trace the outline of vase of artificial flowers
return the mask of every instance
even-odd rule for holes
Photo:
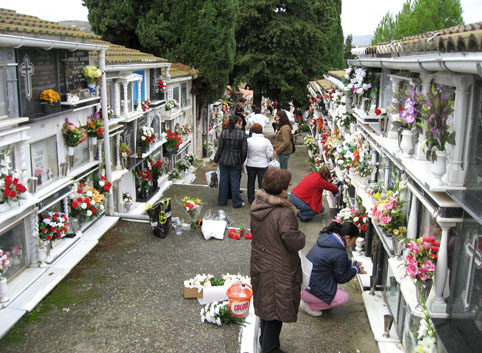
[[[438,86],[432,85],[431,91],[427,94],[427,100],[423,108],[424,112],[423,117],[425,121],[425,129],[426,137],[425,152],[428,159],[435,163],[432,169],[435,185],[442,185],[441,177],[446,173],[446,160],[447,156],[446,149],[446,143],[455,145],[455,132],[450,131],[449,120],[450,115],[453,111],[454,100],[450,100],[449,95],[443,93],[442,89]]]
[[[95,66],[87,66],[83,68],[83,72],[84,76],[87,81],[87,85],[89,89],[91,97],[95,97],[97,94],[97,83],[98,79],[102,76],[102,71]]]
[[[52,114],[60,110],[60,105],[59,103],[60,99],[60,95],[55,90],[51,89],[47,89],[42,91],[40,95],[41,105],[41,109],[42,113],[47,114]]]

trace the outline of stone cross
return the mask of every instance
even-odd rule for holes
[[[32,82],[31,77],[35,72],[35,68],[33,64],[32,64],[28,55],[25,55],[22,62],[19,67],[21,76],[24,77],[25,93],[26,96],[29,102],[32,97]]]

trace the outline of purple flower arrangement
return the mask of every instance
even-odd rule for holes
[[[436,158],[435,151],[445,151],[446,145],[447,143],[455,145],[455,132],[449,130],[448,120],[450,115],[453,111],[454,100],[450,99],[450,95],[444,94],[442,89],[438,86],[432,85],[431,91],[428,93],[426,102],[423,106],[423,117],[425,121],[425,130],[427,139],[425,147],[425,151],[428,159],[435,160]]]
[[[417,86],[411,86],[408,91],[408,98],[404,102],[400,110],[399,116],[402,122],[403,127],[411,130],[416,123],[420,121],[424,99],[423,93],[419,90]]]

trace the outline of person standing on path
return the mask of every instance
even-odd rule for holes
[[[269,168],[265,174],[263,181],[263,189],[258,191],[250,210],[251,214],[251,220],[250,225],[253,236],[251,250],[250,273],[253,290],[253,300],[255,313],[261,320],[261,331],[260,342],[263,353],[281,353],[279,337],[283,322],[296,322],[300,300],[300,293],[302,278],[301,262],[298,253],[305,245],[305,234],[299,230],[294,207],[286,198],[291,179],[291,173],[285,169]]]
[[[349,299],[349,294],[340,289],[336,289],[339,283],[345,283],[349,281],[358,273],[366,273],[361,265],[363,263],[348,259],[348,255],[346,249],[353,246],[359,234],[359,230],[355,224],[350,222],[341,223],[333,222],[320,231],[320,235],[313,247],[308,253],[306,257],[313,265],[311,274],[309,287],[301,292],[301,299],[300,308],[310,315],[314,316],[318,316],[322,315],[322,311],[336,306],[345,304]]]
[[[339,192],[338,187],[327,181],[331,179],[331,174],[329,170],[326,166],[323,166],[318,173],[313,172],[308,174],[292,191],[289,197],[290,200],[299,211],[297,214],[301,221],[305,222],[310,221],[312,217],[323,212],[325,207],[322,204],[323,190],[328,190],[335,194]]]
[[[240,191],[240,186],[241,170],[247,155],[247,138],[245,132],[241,129],[243,120],[237,115],[230,117],[229,128],[222,131],[217,151],[214,157],[212,165],[215,166],[219,163],[220,175],[218,201],[218,206],[225,206],[228,202],[228,190],[231,188],[233,203],[233,208],[239,208],[244,206],[244,202],[241,198]]]
[[[274,157],[276,157],[280,164],[281,169],[288,169],[288,160],[292,152],[293,154],[293,145],[292,126],[284,110],[279,110],[276,114],[275,119],[277,128],[274,143]]]
[[[264,175],[268,168],[269,159],[273,156],[273,147],[270,141],[264,137],[262,124],[254,123],[251,127],[252,136],[247,139],[248,149],[246,164],[248,179],[247,188],[248,200],[249,204],[252,204],[255,198],[255,186],[256,176],[258,179],[258,186],[261,190]]]

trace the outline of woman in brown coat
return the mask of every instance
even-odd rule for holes
[[[277,158],[280,164],[280,169],[288,169],[288,160],[292,152],[293,154],[292,131],[292,126],[287,115],[285,111],[279,110],[276,114],[275,119],[277,126],[277,130],[273,146],[274,148],[274,157],[278,157]]]
[[[296,322],[299,304],[302,275],[300,260],[298,253],[305,245],[305,234],[298,229],[298,223],[296,217],[296,210],[286,198],[291,179],[291,174],[288,170],[269,168],[265,174],[262,185],[263,189],[258,191],[250,210],[251,214],[251,221],[250,226],[253,235],[250,268],[255,313],[261,320],[261,332],[260,341],[263,353],[274,352],[282,352],[279,347],[279,336],[283,322]]]

